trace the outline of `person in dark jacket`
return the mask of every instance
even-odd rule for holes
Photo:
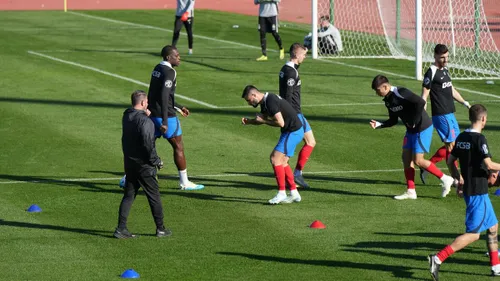
[[[130,233],[127,228],[127,220],[131,207],[141,185],[148,200],[156,226],[156,237],[163,237],[171,235],[171,231],[165,228],[163,220],[163,210],[161,201],[157,176],[157,169],[163,168],[163,163],[157,154],[155,146],[155,129],[154,124],[148,116],[149,115],[147,94],[143,91],[137,90],[131,94],[132,107],[125,110],[122,121],[122,147],[124,158],[124,165],[126,177],[124,191],[124,195],[120,204],[119,213],[118,225],[114,233],[114,237],[119,238],[132,238],[137,237]]]

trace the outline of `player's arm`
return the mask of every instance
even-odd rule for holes
[[[174,101],[174,107],[176,111],[180,113],[183,117],[185,117],[189,116],[190,112],[188,108]]]
[[[289,67],[285,67],[284,71],[280,73],[279,86],[279,93],[280,97],[287,101],[287,102],[292,103],[292,98],[294,86],[296,82],[296,71],[292,69]]]
[[[380,129],[394,126],[398,121],[398,117],[396,114],[389,110],[389,119],[383,122],[375,121],[377,120],[372,120],[371,119],[370,124],[373,129]]]
[[[161,100],[161,109],[162,125],[160,128],[163,134],[167,131],[168,127],[168,109],[172,106],[170,103],[170,96],[172,92],[172,88],[174,79],[176,74],[172,71],[167,71],[163,77],[162,81]]]
[[[284,127],[285,123],[282,115],[281,112],[277,112],[272,118],[262,118],[265,116],[259,115],[255,118],[257,119],[264,124],[275,127]]]
[[[426,103],[424,107],[425,111],[426,110],[427,104],[427,100],[429,96],[430,92],[431,85],[433,77],[431,76],[433,76],[431,68],[429,68],[424,75],[424,77],[422,83],[422,92],[421,97]]]
[[[409,124],[407,124],[410,128],[416,126],[414,125],[418,123],[421,118],[422,112],[425,111],[426,102],[420,97],[413,93],[409,90],[407,89],[403,89],[405,90],[400,90],[400,94],[407,100],[414,105],[415,109],[415,114]]]
[[[334,32],[331,24],[326,30],[322,32],[318,32],[318,37],[321,38],[329,35],[333,35]]]
[[[149,164],[156,167],[160,167],[161,160],[158,155],[155,146],[155,130],[153,122],[148,118],[144,118],[143,122],[139,128],[142,139],[142,145],[145,150],[148,160]]]
[[[459,92],[452,86],[452,93],[453,97],[456,101],[460,103],[466,107],[469,108],[471,107],[469,103],[465,100],[463,98]]]
[[[460,179],[460,174],[456,165],[455,164],[457,157],[452,153],[451,152],[447,161],[447,165],[449,170],[452,177],[456,179]]]

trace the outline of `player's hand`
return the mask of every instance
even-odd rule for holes
[[[164,134],[166,133],[168,129],[167,125],[161,125],[163,126],[159,126],[161,127],[159,128],[161,133]]]
[[[245,117],[244,116],[241,120],[242,124],[245,125],[249,124],[249,118]]]
[[[186,107],[182,107],[180,111],[179,111],[182,116],[185,117],[189,116],[190,112]]]
[[[162,162],[160,159],[160,163],[158,163],[156,167],[157,167],[158,170],[161,170],[164,166],[163,160]]]
[[[257,120],[255,121],[259,123],[263,123],[267,122],[264,120],[266,120],[264,115],[260,113],[257,113],[256,116],[255,120]]]
[[[186,13],[183,13],[180,19],[182,20],[180,21],[186,22],[188,20],[189,16],[189,12],[184,12]]]
[[[145,112],[148,117],[151,115],[151,111],[148,109],[146,109]]]
[[[370,126],[374,129],[375,129],[381,125],[381,123],[375,120],[371,120],[370,122]]]

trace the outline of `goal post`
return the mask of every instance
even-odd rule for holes
[[[500,79],[500,34],[490,32],[490,25],[499,24],[492,22],[491,15],[497,13],[495,0],[366,0],[362,1],[342,0],[312,0],[312,57],[322,59],[351,58],[395,58],[415,61],[415,79],[421,79],[424,72],[434,60],[433,49],[436,44],[444,44],[448,46],[450,54],[449,70],[454,79]],[[326,33],[331,35],[329,39],[324,37],[328,24],[324,23],[326,18],[338,33],[335,38],[330,31]]]

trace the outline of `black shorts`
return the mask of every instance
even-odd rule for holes
[[[278,32],[277,16],[273,16],[269,17],[259,17],[259,19],[258,30],[261,31],[261,30],[268,33],[277,32]]]
[[[182,21],[180,16],[176,16],[175,19],[175,24],[174,22],[175,29],[176,29],[180,30],[183,24],[186,28],[192,28],[193,23],[194,19],[194,17],[190,17],[184,22]]]

